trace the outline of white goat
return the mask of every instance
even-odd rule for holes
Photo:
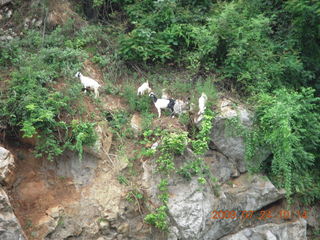
[[[174,109],[173,109],[175,104],[175,100],[171,99],[158,99],[152,91],[149,95],[152,99],[156,108],[157,108],[158,114],[159,119],[161,116],[161,109],[165,109],[167,108],[171,110],[172,116],[174,113]]]
[[[159,142],[157,141],[154,143],[153,144],[151,147],[152,150],[154,150],[159,146]]]
[[[206,108],[207,99],[208,99],[207,95],[206,94],[202,92],[202,94],[200,98],[199,99],[199,110],[198,115],[199,115],[203,114]]]
[[[149,84],[147,80],[146,82],[145,82],[138,88],[137,95],[141,95],[145,94],[145,92],[151,93],[150,92],[152,91],[150,87],[149,88]]]
[[[79,72],[77,72],[75,76],[76,77],[80,78],[80,80],[82,84],[85,89],[85,93],[87,89],[93,89],[95,94],[95,98],[97,98],[99,95],[99,90],[98,90],[101,85],[98,82],[93,79],[89,77],[84,76]]]

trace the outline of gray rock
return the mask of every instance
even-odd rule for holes
[[[185,113],[189,108],[189,102],[187,102],[189,101],[185,102],[179,99],[178,98],[175,102],[174,107],[173,109],[175,114],[180,115],[183,113]]]
[[[0,146],[0,183],[8,183],[10,177],[12,177],[12,170],[14,167],[14,158],[12,154],[6,149]]]
[[[233,118],[238,117],[243,127],[248,128],[252,127],[252,118],[253,114],[240,105],[235,107],[231,100],[224,99],[220,101],[219,110],[220,114],[215,118],[211,135],[211,139],[214,144],[218,149],[218,150],[230,159],[234,160],[237,164],[238,170],[242,173],[246,171],[245,160],[245,146],[243,137],[239,136],[235,133],[235,129],[229,129],[227,124],[228,120]],[[256,157],[258,161],[262,161],[268,157],[271,152],[266,149],[261,149]]]
[[[206,191],[202,191],[198,183],[196,177],[189,182],[182,182],[174,186],[169,187],[170,197],[168,205],[169,209],[169,214],[173,219],[178,228],[183,239],[198,239],[199,235],[204,229],[207,216],[212,210],[212,200],[215,198],[214,195]]]
[[[220,182],[224,182],[228,180],[232,177],[237,177],[240,175],[238,170],[237,169],[237,164],[231,159],[229,159],[222,154],[216,151],[209,151],[204,158],[211,171],[211,172]]]
[[[228,236],[223,237],[221,240],[278,240],[306,240],[306,221],[303,219],[299,219],[298,221],[279,224],[270,223],[257,226],[257,227],[245,229],[235,234]],[[251,231],[250,235],[246,234]]]
[[[179,234],[179,230],[176,228],[178,227],[172,226],[169,228],[169,233],[167,239],[168,240],[178,240]]]
[[[228,188],[224,185],[220,198],[214,202],[212,210],[219,210],[237,211],[237,213],[244,211],[255,211],[260,209],[263,207],[284,197],[284,191],[278,191],[270,181],[263,177],[258,175],[251,176],[247,174],[245,174],[238,178],[236,185],[236,188]],[[218,219],[216,220],[207,221],[206,230],[203,235],[201,239],[207,239],[214,240],[224,236],[229,233],[233,232],[235,228],[240,225],[240,221],[236,220],[226,219]],[[207,219],[211,218],[208,213]]]
[[[22,240],[26,239],[24,234],[18,221],[12,210],[12,208],[7,195],[5,191],[1,188],[0,189],[0,239],[3,240]]]
[[[73,184],[78,188],[82,186],[86,185],[92,181],[95,174],[96,167],[98,162],[96,157],[93,156],[86,153],[83,154],[83,158],[80,162],[78,154],[74,152],[66,151],[62,158],[54,162],[48,162],[45,168],[49,170],[53,170],[58,176],[64,177],[68,177],[73,178]]]
[[[110,228],[110,223],[104,219],[101,221],[99,221],[99,228],[102,234],[107,235],[110,231],[109,226]]]
[[[256,211],[269,204],[283,198],[284,192],[279,191],[274,187],[270,181],[263,177],[258,175],[252,176],[245,174],[237,179],[236,188],[227,187],[227,185],[223,186],[219,197],[215,197],[211,189],[207,186],[200,186],[195,178],[188,182],[183,181],[180,179],[175,179],[169,187],[170,198],[168,203],[169,213],[173,223],[179,231],[178,239],[186,239],[213,240],[218,239],[228,234],[233,232],[236,228],[240,226],[241,222],[230,219],[219,219],[213,220],[211,213],[215,210],[219,211],[224,210],[241,212],[242,211]],[[177,234],[171,230],[170,235],[173,240]],[[245,234],[250,235],[250,231]]]

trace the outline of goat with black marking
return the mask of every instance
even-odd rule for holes
[[[158,116],[160,119],[161,115],[161,109],[165,109],[167,108],[171,110],[171,114],[173,117],[174,111],[175,100],[173,99],[158,99],[152,91],[149,95],[153,101],[154,104],[157,109],[158,113]]]
[[[85,89],[85,93],[87,89],[93,89],[95,94],[95,98],[97,98],[99,95],[99,90],[98,90],[101,85],[96,81],[93,79],[89,77],[84,76],[79,72],[77,72],[75,76],[79,78],[82,84]]]

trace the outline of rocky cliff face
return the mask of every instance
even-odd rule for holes
[[[319,207],[314,207],[307,221],[294,215],[287,219],[282,219],[277,216],[283,207],[278,201],[284,198],[284,192],[273,185],[265,176],[248,174],[245,159],[245,147],[243,137],[230,135],[227,123],[229,118],[238,117],[244,128],[252,127],[252,113],[239,103],[236,107],[230,99],[221,99],[218,104],[219,115],[215,118],[211,135],[210,150],[205,154],[204,159],[211,173],[219,181],[214,185],[201,185],[195,177],[189,181],[175,174],[170,177],[168,211],[170,219],[169,233],[161,233],[144,223],[143,219],[147,211],[146,205],[158,206],[157,189],[160,179],[155,169],[154,158],[141,163],[136,170],[135,183],[120,184],[118,178],[128,166],[128,159],[118,154],[110,153],[112,142],[112,134],[106,121],[96,125],[98,140],[94,146],[86,149],[82,161],[73,152],[66,152],[57,162],[49,162],[44,159],[35,159],[32,154],[32,148],[25,145],[10,146],[10,151],[0,146],[0,239],[7,240],[39,239],[54,240],[66,239],[89,240],[163,239],[174,240],[236,240],[240,239],[249,240],[305,240],[307,225],[319,230]],[[85,24],[73,11],[69,1],[50,1],[51,6],[47,17],[48,25],[54,27],[62,24],[72,16],[77,18],[80,24]],[[0,0],[0,18],[11,18],[12,10],[8,0]],[[144,204],[137,201],[128,201],[128,192],[134,191],[137,186],[144,192]],[[188,149],[183,155],[175,160],[175,164],[180,165],[197,157]],[[135,134],[141,131],[141,117],[136,113],[131,120],[131,125]],[[40,27],[44,22],[40,19],[25,18],[24,27]],[[1,41],[10,41],[19,34],[7,29]],[[270,150],[262,148],[257,158],[263,160],[270,154]],[[115,98],[105,99],[105,109],[109,110],[118,104],[110,104]]]
[[[282,207],[274,208],[272,204],[284,198],[285,191],[276,189],[274,185],[264,176],[247,174],[244,157],[245,147],[242,137],[232,136],[226,132],[226,120],[236,116],[245,127],[250,127],[252,123],[249,112],[244,107],[240,106],[236,109],[232,108],[229,100],[221,100],[220,105],[220,115],[215,119],[213,128],[211,149],[205,154],[205,160],[209,167],[211,172],[218,180],[220,185],[219,189],[213,186],[202,186],[194,177],[190,182],[178,176],[171,176],[169,190],[170,196],[168,204],[171,223],[168,239],[172,240],[185,239],[213,240],[222,239],[306,239],[306,220],[297,218],[290,218],[290,223],[278,218]],[[144,182],[149,183],[147,187],[150,196],[156,202],[157,185],[160,181],[156,176],[154,163],[145,163]],[[176,165],[196,157],[189,148],[181,159],[177,160]],[[268,151],[262,148],[260,158],[268,157]],[[231,214],[232,212],[236,213],[236,217],[227,219],[225,214]],[[263,215],[267,212],[273,216],[268,218]],[[253,215],[246,216],[249,212]]]
[[[136,206],[125,200],[127,188],[118,182],[117,177],[122,169],[126,168],[127,163],[122,159],[109,154],[111,135],[106,126],[97,125],[99,137],[97,143],[93,148],[87,149],[81,162],[74,153],[68,152],[56,163],[43,162],[32,158],[32,154],[24,152],[15,162],[12,154],[2,147],[0,153],[1,181],[9,191],[19,218],[31,239],[97,239],[101,240],[114,239],[168,239],[172,240],[185,239],[213,240],[224,239],[280,239],[301,240],[306,239],[306,220],[295,217],[291,217],[289,222],[284,219],[277,219],[280,208],[274,207],[276,202],[284,197],[284,192],[275,188],[271,182],[263,176],[246,173],[244,158],[243,140],[239,137],[232,137],[223,133],[225,125],[220,123],[225,121],[222,117],[218,117],[212,131],[212,148],[205,154],[205,160],[213,176],[219,180],[215,186],[200,184],[195,177],[189,181],[177,175],[170,176],[169,191],[170,196],[168,206],[171,225],[168,234],[160,234],[143,223],[143,213],[136,210]],[[2,214],[0,217],[3,228],[1,239],[24,239],[24,234],[17,219],[13,213],[10,203],[5,191],[1,189]],[[152,204],[157,205],[157,185],[160,180],[155,170],[155,163],[151,160],[142,163],[143,174],[139,176],[141,184]],[[181,165],[185,162],[196,157],[189,148],[181,157],[176,159],[176,164]],[[270,211],[273,216],[270,218],[262,217],[262,213]],[[223,214],[231,214],[236,212],[236,217],[225,218]],[[33,203],[35,208],[30,210]]]
[[[18,220],[14,214],[13,210],[8,197],[5,191],[1,185],[0,190],[0,239],[7,240],[14,240],[12,239],[22,240],[26,239]],[[8,184],[7,179],[10,177],[12,168],[14,167],[14,160],[12,154],[6,149],[0,146],[0,181],[2,185]]]

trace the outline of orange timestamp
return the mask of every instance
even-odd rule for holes
[[[289,219],[294,216],[305,219],[308,218],[307,212],[306,210],[302,211],[281,210],[277,212],[273,212],[270,210],[247,211],[239,211],[231,210],[233,211],[225,210],[215,210],[211,212],[211,219],[250,219],[255,218],[259,220],[263,220],[272,218]]]

